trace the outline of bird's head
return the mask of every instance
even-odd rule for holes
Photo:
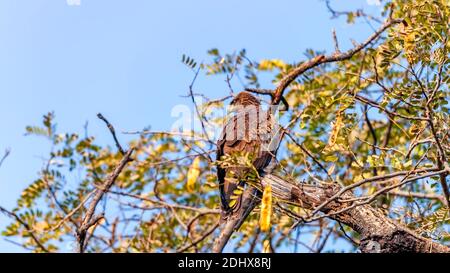
[[[247,92],[243,91],[245,92],[241,92],[237,95],[234,98],[231,102],[230,105],[233,106],[244,106],[253,105],[258,106],[260,105],[260,101],[254,96],[251,93]]]

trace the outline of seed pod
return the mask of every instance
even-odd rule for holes
[[[269,231],[270,227],[272,208],[272,192],[271,185],[267,185],[264,189],[261,206],[260,225],[261,231],[265,232]]]
[[[343,123],[342,114],[340,113],[338,113],[334,122],[332,122],[332,129],[328,140],[328,144],[327,146],[331,148],[332,147],[334,146],[338,137],[340,131],[344,124]]]
[[[195,184],[200,174],[200,166],[199,168],[200,162],[200,157],[197,156],[193,161],[193,162],[188,171],[187,177],[187,181],[186,186],[188,192],[193,192],[195,187]]]

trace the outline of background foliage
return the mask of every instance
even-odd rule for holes
[[[290,107],[289,111],[282,111],[280,121],[288,134],[284,137],[278,156],[279,164],[278,173],[303,183],[320,184],[335,181],[346,186],[363,179],[400,172],[411,173],[417,170],[435,170],[447,166],[450,155],[449,130],[449,39],[450,9],[448,0],[408,1],[383,1],[384,11],[380,14],[368,15],[361,11],[336,11],[328,7],[334,16],[346,16],[349,24],[365,19],[376,28],[387,18],[404,19],[403,23],[394,25],[367,47],[348,60],[319,66],[306,72],[290,85],[285,95]],[[222,125],[224,116],[217,116],[233,94],[230,82],[240,81],[244,88],[263,88],[260,78],[270,76],[274,85],[301,63],[290,63],[277,59],[252,60],[246,49],[226,54],[216,48],[208,52],[209,61],[201,63],[184,54],[180,60],[194,73],[190,96],[201,126],[198,130],[183,133],[140,131],[126,147],[134,147],[133,161],[129,163],[97,207],[98,221],[89,228],[86,251],[93,252],[208,252],[218,231],[218,193],[214,161],[215,146],[212,132]],[[60,247],[70,241],[76,251],[77,231],[82,223],[91,197],[118,165],[124,155],[114,147],[99,143],[92,136],[58,132],[54,113],[44,115],[42,125],[26,127],[26,133],[33,137],[40,137],[51,144],[51,151],[36,180],[31,182],[18,199],[16,208],[10,212],[11,222],[1,235],[21,239],[20,244],[31,251],[66,251]],[[442,185],[449,182],[447,176],[436,175],[389,188],[404,180],[395,179],[364,184],[354,190],[355,194],[422,235],[443,243],[450,239],[448,231],[449,216]],[[308,210],[275,201],[269,232],[260,232],[258,207],[235,236],[230,250],[243,252],[282,251],[288,246],[298,245],[300,251],[321,251],[331,240],[341,240],[357,247],[358,234],[326,218],[293,227],[298,217],[308,217]],[[195,92],[195,79],[199,73],[224,78],[231,90],[221,98],[209,99]],[[322,53],[311,49],[304,53],[304,61]]]

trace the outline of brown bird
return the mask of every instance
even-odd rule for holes
[[[273,130],[272,121],[270,112],[262,111],[260,101],[248,92],[240,92],[232,101],[230,105],[234,110],[231,116],[226,123],[217,144],[217,160],[222,160],[224,156],[236,154],[241,155],[244,153],[248,153],[256,170],[261,173],[270,163],[274,154],[272,134]],[[222,251],[224,245],[233,231],[238,229],[260,200],[261,192],[254,187],[249,186],[246,182],[246,176],[251,172],[252,168],[243,166],[223,167],[219,164],[217,171],[221,201],[222,223],[226,222],[226,226],[223,230],[220,240],[229,237],[221,244],[217,243],[214,250],[216,252]]]

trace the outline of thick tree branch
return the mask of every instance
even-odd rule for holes
[[[355,203],[359,199],[351,193],[348,188],[343,188],[336,184],[332,184],[325,186],[319,186],[294,182],[273,174],[267,174],[262,177],[261,184],[266,185],[271,184],[273,194],[277,201],[296,205],[303,208],[323,213],[323,217],[327,217],[335,220],[348,226],[361,235],[361,240],[359,240],[359,247],[362,252],[382,252],[386,253],[405,252],[443,252],[450,253],[450,248],[446,246],[432,241],[417,234],[402,224],[394,221],[386,216],[382,211],[370,206],[369,202]],[[233,221],[228,221],[221,231],[221,234],[215,243],[213,252],[221,252],[227,243],[233,233],[237,229]],[[368,181],[364,180],[355,183],[359,185]],[[394,177],[399,174],[397,173],[386,176],[389,177]],[[434,197],[424,195],[423,198]]]
[[[372,207],[368,204],[357,206],[346,211],[342,210],[352,205],[347,202],[340,202],[337,200],[328,203],[320,209],[321,212],[331,216],[329,217],[342,223],[350,227],[361,235],[360,250],[363,252],[381,252],[385,253],[408,252],[441,252],[450,253],[450,248],[426,238],[420,236],[401,224],[390,219],[381,211]],[[277,176],[269,174],[262,178],[262,184],[271,184],[274,197],[291,203],[295,203],[304,208],[315,208],[327,202],[340,191],[340,186],[335,184],[327,186],[318,186],[294,183]],[[343,197],[350,199],[354,198],[352,194],[348,192]],[[335,214],[332,212],[343,211],[343,213]]]

